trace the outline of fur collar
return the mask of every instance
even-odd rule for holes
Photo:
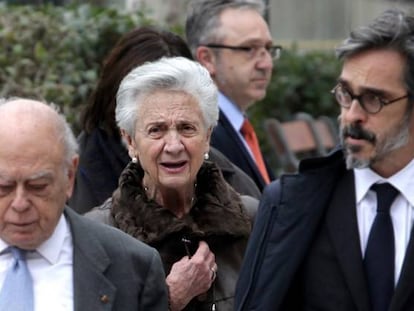
[[[208,240],[215,240],[224,237],[238,238],[243,237],[248,237],[251,229],[251,223],[242,205],[239,194],[225,182],[220,171],[214,163],[204,162],[197,176],[196,199],[193,207],[187,215],[180,219],[167,209],[159,205],[155,201],[148,199],[142,185],[142,181],[144,173],[139,164],[130,162],[119,178],[119,188],[114,192],[111,212],[114,220],[115,226],[138,239],[152,245],[167,239],[174,233],[187,234],[191,236]]]

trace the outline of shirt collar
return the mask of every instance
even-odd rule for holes
[[[405,198],[411,206],[414,206],[414,193],[412,190],[414,187],[414,158],[401,170],[396,173],[388,178],[384,178],[379,175],[369,168],[359,169],[354,169],[355,179],[356,199],[357,205],[363,199],[372,185],[379,182],[387,182],[393,185]]]
[[[1,238],[0,240],[0,255],[4,253],[9,245],[7,245]]]
[[[64,215],[62,214],[54,231],[52,235],[44,242],[37,248],[37,252],[41,255],[52,264],[56,263],[62,250],[66,236],[69,234],[69,230],[67,222]]]
[[[234,128],[240,130],[243,124],[245,116],[238,106],[231,102],[223,93],[219,92],[218,95],[218,99],[219,107],[222,112],[227,118],[233,127]]]

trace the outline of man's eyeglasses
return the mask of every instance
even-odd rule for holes
[[[385,106],[403,99],[408,97],[408,94],[402,96],[394,99],[388,100],[381,98],[379,95],[372,92],[367,92],[360,95],[354,95],[346,88],[341,84],[337,84],[331,92],[334,96],[339,105],[344,108],[350,108],[354,100],[357,100],[361,106],[367,113],[371,114],[375,114],[379,112]]]
[[[208,44],[202,45],[210,48],[225,49],[229,49],[231,50],[245,52],[251,60],[252,59],[253,59],[260,55],[260,53],[263,49],[275,60],[279,59],[281,54],[282,46],[278,45],[268,46],[235,46],[219,44],[215,44],[211,43],[213,44]]]

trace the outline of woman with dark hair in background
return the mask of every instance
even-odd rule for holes
[[[122,79],[134,68],[147,62],[153,61],[163,57],[182,56],[192,60],[191,52],[182,38],[170,32],[161,30],[151,27],[141,27],[128,32],[121,38],[110,52],[103,65],[100,79],[88,105],[85,110],[82,117],[82,131],[78,138],[80,149],[80,159],[74,192],[69,202],[72,207],[80,213],[85,213],[94,207],[103,203],[118,186],[118,179],[122,171],[130,161],[126,147],[120,135],[115,119],[116,93]],[[259,198],[260,192],[255,184],[246,174],[233,164],[223,155],[214,148],[210,148],[210,160],[216,163],[220,169],[225,179],[237,192]]]

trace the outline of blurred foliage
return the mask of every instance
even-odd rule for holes
[[[0,2],[0,42],[2,49],[0,56],[0,97],[19,96],[42,99],[56,104],[61,107],[74,127],[75,132],[79,132],[79,114],[86,103],[96,83],[104,58],[121,35],[133,28],[142,25],[154,24],[148,12],[142,11],[131,13],[123,13],[114,9],[87,5],[56,6],[50,5],[7,5]],[[295,113],[303,111],[313,116],[326,115],[335,119],[339,110],[330,93],[341,68],[332,51],[302,51],[294,45],[283,50],[281,58],[275,63],[272,81],[269,86],[266,98],[249,109],[249,113],[258,131],[258,135],[263,147],[266,158],[273,164],[272,153],[261,125],[266,117],[275,117],[282,121],[291,119]],[[157,26],[168,27],[172,31],[182,35],[183,31],[182,25],[164,25],[161,21],[157,21]]]
[[[113,9],[93,7],[88,5],[65,7],[49,5],[35,6],[26,5],[22,6],[17,6],[1,4],[0,9],[0,44],[2,48],[0,55],[0,97],[21,96],[47,100],[60,106],[74,127],[75,131],[79,131],[78,120],[80,108],[86,103],[97,80],[99,70],[105,56],[122,34],[136,26],[151,23],[142,11],[131,14],[121,13]]]
[[[294,45],[288,49],[284,48],[280,59],[275,62],[272,79],[267,91],[267,95],[262,101],[257,103],[249,109],[249,114],[254,124],[266,157],[273,167],[277,166],[273,155],[273,151],[268,142],[262,125],[265,118],[274,117],[282,121],[286,121],[292,119],[297,112],[305,112],[314,117],[325,115],[335,120],[339,112],[339,108],[334,99],[330,91],[336,84],[336,80],[340,73],[340,61],[336,59],[334,51],[301,51]]]

